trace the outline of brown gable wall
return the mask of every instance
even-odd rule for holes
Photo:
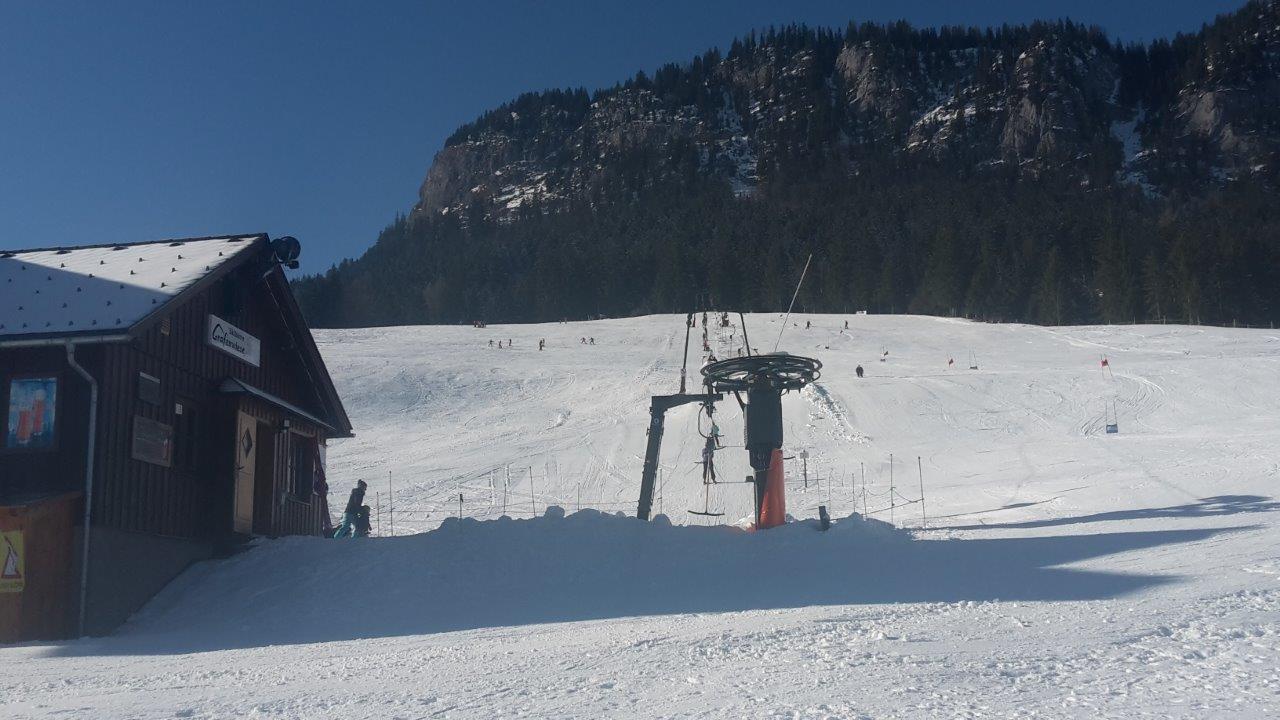
[[[293,433],[280,430],[285,414],[264,402],[217,393],[218,384],[229,377],[249,383],[319,416],[325,415],[266,285],[248,265],[168,312],[167,321],[154,325],[133,343],[107,346],[99,382],[115,389],[100,409],[103,435],[98,454],[101,479],[95,497],[95,513],[99,521],[116,528],[183,537],[212,537],[228,530],[234,471],[235,419],[237,408],[248,412],[274,430],[267,436],[275,449],[272,478],[259,478],[254,530],[271,535],[316,533],[322,522],[319,497],[305,504],[286,493],[296,433],[322,437],[323,430],[293,418]],[[133,459],[130,452],[135,414],[177,427],[176,402],[195,410],[201,441],[196,450],[198,464],[194,471],[163,467]],[[258,368],[206,344],[207,317],[211,312],[261,340],[261,361]],[[136,393],[139,371],[160,379],[162,398],[158,404],[143,402]]]

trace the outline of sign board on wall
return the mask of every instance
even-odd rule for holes
[[[0,531],[0,593],[17,593],[24,591],[26,571],[23,548],[23,531],[18,530]]]
[[[260,343],[259,339],[215,315],[209,314],[206,339],[208,344],[232,356],[256,367],[260,366]]]
[[[135,414],[134,420],[131,458],[164,467],[171,467],[173,454],[173,426]]]

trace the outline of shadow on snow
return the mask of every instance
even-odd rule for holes
[[[756,534],[729,527],[672,526],[662,517],[651,523],[584,510],[567,517],[555,506],[542,518],[519,520],[450,520],[433,533],[349,542],[297,537],[265,542],[252,551],[226,560],[201,563],[175,581],[115,636],[52,646],[51,652],[72,655],[163,654],[387,637],[528,624],[686,613],[709,613],[849,604],[1001,600],[1062,601],[1112,598],[1178,580],[1176,576],[1109,572],[1057,566],[1145,548],[1203,540],[1227,530],[1195,529],[1023,538],[961,539],[916,539],[879,521],[848,517],[823,534],[807,521]]]
[[[946,529],[960,530],[1034,528],[1053,527],[1096,522],[1166,518],[1191,518],[1221,516],[1246,513],[1272,512],[1280,509],[1280,503],[1269,497],[1257,495],[1223,495],[1203,498],[1197,502],[1175,506],[1105,512],[1073,517],[1062,517],[1018,522],[996,523],[985,523],[973,525],[947,525]],[[1043,501],[1039,503],[1023,503],[1002,507],[997,510],[1004,510],[1051,502]]]

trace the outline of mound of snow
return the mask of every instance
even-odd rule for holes
[[[265,543],[233,559],[206,563],[170,586],[123,630],[115,651],[144,646],[150,652],[170,652],[409,635],[478,628],[636,616],[722,612],[870,603],[979,601],[1001,599],[1088,599],[1113,597],[1169,581],[1168,576],[1083,571],[1053,566],[1125,551],[1208,538],[1214,531],[1177,531],[1101,534],[1085,537],[913,540],[908,532],[855,516],[840,519],[825,533],[812,521],[797,522],[762,533],[727,527],[676,526],[586,510],[571,514],[553,505],[542,517],[522,520],[448,519],[435,531],[412,536],[358,540],[291,538]]]

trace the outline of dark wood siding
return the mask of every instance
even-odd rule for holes
[[[132,343],[107,347],[102,382],[115,389],[100,413],[105,435],[98,454],[102,471],[101,492],[95,494],[95,513],[100,521],[121,529],[185,537],[211,537],[230,530],[237,410],[244,410],[272,430],[283,426],[284,412],[252,397],[220,395],[217,388],[226,377],[241,380],[318,415],[324,413],[317,392],[300,368],[301,362],[290,333],[265,283],[248,265],[169,312],[166,322],[158,323]],[[256,498],[269,499],[268,505],[255,501],[255,531],[268,535],[316,534],[323,525],[318,498],[306,503],[288,497],[290,436],[288,432],[269,432],[274,458],[270,477],[256,477]],[[205,460],[196,472],[183,472],[131,458],[134,415],[176,426],[175,404],[185,397],[200,411],[203,445],[196,453]],[[261,339],[261,359],[258,368],[206,344],[207,317],[212,313]],[[137,386],[139,371],[161,379],[161,402],[155,405],[138,399]],[[322,429],[308,426],[305,430],[314,436]],[[293,419],[296,430],[307,424]]]
[[[242,410],[260,420],[274,451],[270,473],[255,479],[262,502],[255,502],[255,532],[272,536],[319,533],[326,521],[320,497],[301,498],[290,495],[293,445],[301,434],[323,444],[326,430],[294,417],[291,430],[283,430],[284,411],[254,397],[219,393],[220,383],[229,378],[241,380],[318,416],[325,416],[325,404],[273,292],[290,292],[277,272],[264,280],[261,267],[249,262],[173,308],[132,342],[77,347],[77,358],[97,379],[100,388],[93,521],[107,527],[186,538],[217,538],[231,531],[237,413]],[[70,491],[83,488],[89,386],[68,366],[64,346],[0,349],[0,404],[5,404],[10,374],[51,373],[59,376],[58,450],[41,452],[0,452],[0,499],[31,493]],[[135,416],[178,428],[177,402],[185,413],[198,412],[195,455],[199,461],[166,467],[132,457]],[[217,315],[261,340],[261,362],[256,368],[205,343],[207,317]],[[137,391],[140,372],[160,379],[160,395],[146,402]]]
[[[186,538],[215,539],[231,532],[237,413],[241,409],[261,421],[274,453],[270,472],[256,478],[255,531],[265,535],[316,534],[325,524],[320,497],[296,498],[289,494],[293,439],[298,432],[324,441],[324,429],[291,417],[292,430],[284,431],[285,412],[251,396],[221,394],[218,389],[223,380],[234,377],[320,417],[326,417],[324,402],[272,291],[289,292],[281,277],[262,278],[262,267],[250,262],[174,306],[132,342],[79,347],[77,357],[100,382],[93,523],[123,530]],[[39,453],[0,453],[0,495],[82,489],[84,441],[88,415],[87,383],[67,367],[63,346],[0,350],[0,379],[15,371],[56,372],[60,378],[59,451]],[[200,462],[168,468],[132,457],[135,416],[177,428],[179,401],[186,412],[198,412],[195,455]],[[258,368],[208,345],[205,340],[208,315],[217,315],[261,340],[261,359]],[[139,372],[159,379],[159,394],[148,401],[139,396]]]
[[[64,346],[0,350],[0,498],[83,490],[85,471],[84,456],[88,425],[89,384],[69,367]],[[47,450],[5,450],[3,433],[7,432],[10,378],[34,374],[55,376],[59,377],[56,419],[56,448]],[[83,348],[77,351],[77,362],[95,373],[101,353],[96,349]]]

